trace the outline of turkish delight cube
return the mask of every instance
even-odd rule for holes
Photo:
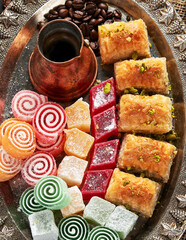
[[[119,141],[120,140],[116,139],[114,140],[113,140],[101,143],[97,143],[95,144],[91,155],[90,164],[89,170],[106,169],[111,169],[115,168],[118,155],[119,145]]]
[[[112,169],[109,169],[105,170],[93,170],[87,171],[83,185],[81,190],[83,197],[84,200],[89,200],[94,196],[98,196],[102,198],[105,196],[110,179],[113,172],[113,170]]]
[[[82,193],[81,192],[77,186],[74,186],[68,189],[72,200],[71,201],[69,205],[61,209],[61,210],[63,217],[65,217],[76,214],[77,213],[81,212],[85,209],[85,205],[83,201]]]
[[[64,150],[67,155],[71,155],[84,159],[86,159],[92,146],[94,142],[94,137],[76,128],[75,128],[68,130],[64,130],[66,134],[66,141],[64,146]]]
[[[90,115],[89,105],[87,102],[83,101],[82,102],[82,98],[80,98],[73,104],[68,107],[65,108],[65,110],[67,117],[67,128],[69,129],[73,128],[77,128],[82,131],[86,132],[90,132],[90,126],[91,122]]]
[[[92,136],[96,137],[95,138],[95,142],[100,142],[107,141],[108,138],[114,135],[114,136],[118,136],[117,119],[116,114],[116,110],[114,106],[96,115],[92,118],[92,124],[91,126]]]
[[[75,185],[80,186],[82,182],[86,168],[87,168],[88,162],[85,160],[78,158],[74,156],[65,156],[59,165],[57,172],[57,176],[61,178],[66,182],[68,186],[73,186]]]
[[[54,216],[52,211],[47,209],[48,210],[45,210],[38,212],[32,214],[28,217],[32,235],[33,239],[34,240],[57,240],[58,238],[58,229],[56,225],[54,220]]]
[[[91,116],[93,116],[111,107],[116,105],[116,98],[115,87],[115,83],[113,78],[111,78],[97,85],[92,87],[89,94],[90,104]]]
[[[103,226],[107,222],[110,215],[114,210],[115,209],[115,205],[101,198],[94,196],[96,197],[92,197],[88,204],[86,205],[83,216],[89,223],[95,225],[99,225]]]
[[[121,239],[124,240],[129,233],[133,228],[138,218],[138,216],[134,213],[128,210],[123,206],[117,206],[114,210],[109,217],[107,222],[105,226],[114,230],[118,233]]]

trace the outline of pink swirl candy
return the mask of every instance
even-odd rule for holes
[[[14,97],[12,101],[12,111],[14,116],[19,119],[25,121],[29,123],[31,123],[36,110],[40,105],[48,101],[48,100],[47,96],[41,95],[38,94],[38,93],[28,90],[21,90],[23,91],[19,91]]]
[[[44,151],[39,151],[35,153],[30,157],[28,158],[24,164],[23,169],[22,167],[21,173],[23,178],[27,183],[28,184],[32,186],[35,186],[36,184],[42,177],[50,175],[57,175],[57,169],[56,162],[53,156],[49,153],[43,152]]]
[[[65,136],[65,134],[63,133],[59,135],[56,142],[53,144],[49,144],[43,143],[38,140],[36,140],[36,150],[39,151],[43,151],[47,152],[51,154],[55,157],[57,157],[61,155],[64,150]]]
[[[39,141],[46,144],[54,144],[57,140],[58,136],[62,133],[65,127],[66,123],[66,114],[63,108],[58,104],[50,102],[48,102],[43,104],[37,109],[33,119],[33,126],[35,130],[36,136],[38,140]]]

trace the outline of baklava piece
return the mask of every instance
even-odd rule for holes
[[[167,95],[168,93],[168,75],[166,65],[166,58],[162,57],[164,58],[150,58],[134,61],[136,60],[127,60],[120,62],[115,63],[114,66],[114,70],[117,88],[120,92],[126,89],[130,89],[132,87],[140,89],[144,89],[150,92],[158,93]]]
[[[145,176],[152,177],[156,178],[156,179],[164,182],[165,183],[168,181],[172,162],[177,152],[175,146],[169,143],[161,141],[155,140],[145,137],[137,136],[130,134],[126,134],[123,139],[120,151],[119,150],[118,164],[117,166],[122,169],[127,170],[128,167],[130,167],[136,172],[145,172]]]
[[[117,205],[127,205],[130,209],[134,211],[142,214],[148,217],[151,217],[155,208],[161,187],[161,185],[160,184],[148,179],[148,178],[137,177],[132,174],[127,173],[120,171],[117,167],[114,171],[109,184],[105,197],[105,199]]]
[[[134,131],[140,133],[146,133],[161,134],[169,132],[172,128],[172,103],[170,98],[165,96],[160,95],[146,96],[126,94],[121,97],[120,102],[119,119],[119,123],[118,130],[121,132],[129,132],[129,133]]]
[[[117,61],[132,58],[143,58],[150,57],[149,40],[148,42],[147,28],[143,20],[139,19],[140,20],[131,21],[127,23],[125,22],[115,22],[111,24],[105,24],[98,27],[99,42],[100,48],[101,59],[104,64],[109,64],[117,62]]]

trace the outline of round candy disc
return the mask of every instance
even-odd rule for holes
[[[104,240],[102,239],[107,240],[120,240],[120,238],[117,232],[107,227],[102,226],[98,226],[98,227],[93,228],[89,234],[87,240]]]
[[[9,126],[6,131],[5,134],[2,139],[2,143],[3,147],[7,153],[11,156],[15,158],[22,159],[24,159],[32,155],[35,150],[36,146],[36,142],[35,135],[33,127],[29,124],[25,122],[24,122],[19,121]]]
[[[57,139],[60,133],[61,134],[66,124],[66,114],[63,108],[58,104],[50,102],[49,102],[42,104],[37,110],[34,116],[33,121],[33,125],[36,132],[36,136],[39,141],[43,143],[50,144],[54,144],[57,140]]]
[[[51,154],[55,157],[57,157],[61,155],[64,149],[65,138],[65,134],[64,133],[60,133],[55,143],[53,144],[48,144],[40,142],[37,138],[36,141],[36,150],[41,151],[43,151],[47,152]]]
[[[48,176],[44,177],[38,181],[34,189],[34,194],[37,201],[43,206],[49,209],[53,210],[57,210],[69,205],[71,198],[68,190],[67,185],[61,178],[54,176]]]
[[[33,187],[26,189],[22,194],[20,200],[20,207],[23,212],[27,215],[31,215],[30,214],[44,210],[45,208],[38,203],[35,198],[34,193],[34,188]]]
[[[14,123],[18,121],[21,121],[16,118],[10,118],[6,120],[0,125],[0,144],[2,144],[2,139],[5,133],[7,128]]]
[[[0,150],[0,182],[6,181],[12,178],[19,173],[22,167],[23,161],[24,160],[16,159],[8,155],[5,151],[1,145]]]
[[[78,215],[74,215],[62,219],[60,222],[58,226],[59,230],[59,238],[62,240],[87,240],[87,238],[89,231],[89,226],[86,220],[82,217]]]
[[[23,91],[19,91],[14,97],[12,101],[12,111],[14,116],[19,119],[25,121],[29,123],[32,123],[32,120],[36,110],[40,105],[48,101],[48,99],[46,96],[40,95],[38,93],[28,90],[21,90]]]
[[[57,169],[56,162],[53,156],[50,154],[46,152],[37,152],[32,155],[32,156],[28,158],[24,164],[23,169],[22,167],[21,173],[23,178],[29,185],[33,186],[37,185],[36,184],[42,177],[50,175],[57,175]]]

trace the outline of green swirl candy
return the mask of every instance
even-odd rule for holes
[[[68,206],[71,200],[71,198],[68,190],[67,185],[61,178],[54,176],[48,176],[44,177],[38,181],[34,189],[34,194],[37,201],[43,206],[49,209],[53,210],[57,210],[65,207]]]
[[[80,216],[78,215],[72,215],[74,216],[69,216],[61,220],[58,226],[59,230],[59,236],[61,240],[87,240],[88,235],[89,231],[89,226],[86,220]]]
[[[31,187],[27,189],[22,193],[20,200],[20,207],[23,212],[27,215],[31,215],[30,214],[44,210],[45,208],[36,201],[34,194],[34,189],[35,188]]]
[[[107,227],[102,226],[98,226],[94,228],[93,228],[89,234],[87,240],[120,240],[120,238],[118,234],[118,233],[111,229]]]

